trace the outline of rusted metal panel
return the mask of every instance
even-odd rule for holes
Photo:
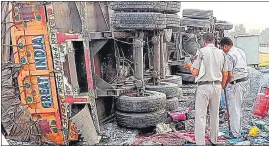
[[[53,2],[53,5],[55,17],[55,21],[58,31],[64,33],[70,33],[68,32],[77,33],[81,33],[82,31],[82,25],[81,20],[79,16],[78,10],[76,5],[75,2]]]
[[[90,40],[103,39],[111,39],[112,37],[112,32],[108,31],[104,31],[106,32],[89,32],[88,35],[89,33],[89,38]]]
[[[94,3],[96,2],[87,2],[86,5],[87,9],[86,12],[87,10],[87,15],[86,19],[88,20],[92,20],[90,21],[86,21],[84,25],[87,25],[88,31],[91,32],[96,32],[97,30],[97,25],[98,25],[96,16],[95,11],[96,8]]]
[[[58,31],[64,33],[69,33],[69,30],[72,30],[71,23],[70,12],[71,14],[68,4],[70,2],[54,2],[52,3],[53,7],[55,20],[54,20],[56,24],[57,28]]]
[[[101,77],[101,67],[99,58],[99,54],[97,53],[94,57],[94,66],[95,72],[97,76]]]
[[[87,4],[87,2],[80,2],[81,9],[80,14],[82,22],[82,28],[84,40],[83,42],[84,50],[85,61],[87,72],[88,90],[89,90],[88,93],[91,109],[93,122],[96,129],[97,133],[100,133],[100,129],[99,122],[98,118],[96,105],[95,100],[96,97],[94,87],[93,89],[92,71],[94,71],[93,64],[91,63],[93,59],[91,58],[90,51],[89,41],[88,34],[88,27],[87,23],[94,20],[88,19],[88,14],[89,16],[88,10],[90,9]],[[90,142],[89,144],[91,144]]]
[[[114,89],[110,84],[105,81],[100,77],[98,75],[94,74],[93,78],[94,76],[95,85],[97,88],[102,89]]]
[[[86,24],[88,27],[88,31],[91,32],[99,32],[106,31],[110,30],[110,21],[109,17],[108,2],[101,2],[95,1],[97,2],[87,2],[87,20],[91,20],[92,21],[87,21]]]
[[[77,73],[75,61],[75,55],[73,45],[71,41],[68,41],[67,44],[68,48],[68,52],[67,56],[68,60],[69,74],[70,83],[71,83],[73,91],[73,95],[78,95],[79,86],[77,77]]]
[[[99,142],[97,133],[96,132],[94,123],[92,118],[91,113],[87,104],[86,104],[84,108],[78,113],[73,117],[71,119],[80,130],[81,137],[83,137],[86,142],[85,141],[85,145],[87,144],[91,145],[95,144]]]
[[[106,99],[104,98],[98,98],[96,101],[97,111],[98,115],[98,119],[100,120],[104,119],[107,115],[106,114],[106,109],[105,105]]]
[[[78,11],[80,10],[78,10],[75,2],[73,2],[69,1],[68,3],[70,11],[70,19],[72,20],[71,23],[71,27],[73,32],[76,33],[81,33],[82,31],[82,24]]]
[[[91,46],[92,44],[91,51],[91,55],[92,57],[98,53],[105,44],[106,44],[108,40],[94,40],[96,41],[91,41]]]
[[[110,29],[109,15],[108,10],[108,2],[102,1],[104,2],[100,2],[101,1],[93,3],[95,4],[95,12],[97,23],[97,31],[106,31]]]

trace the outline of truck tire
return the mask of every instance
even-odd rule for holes
[[[156,126],[156,124],[160,123],[165,121],[165,119],[167,116],[166,110],[162,109],[154,112],[148,113],[125,113],[117,111],[116,112],[116,120],[119,125],[124,127],[133,128],[145,128],[149,127]]]
[[[187,43],[186,41],[185,48],[189,54],[193,55],[194,56],[195,56],[198,49],[202,47],[200,47],[201,45],[200,44],[194,41],[188,41]]]
[[[167,99],[175,97],[179,94],[178,92],[178,88],[179,88],[177,84],[165,82],[161,82],[160,85],[146,84],[145,86],[146,90],[155,91],[163,93],[167,94],[166,95]]]
[[[172,14],[180,12],[181,8],[181,2],[179,1],[170,1],[165,3],[167,3],[167,6],[165,12],[168,13],[172,13]]]
[[[166,14],[166,28],[176,28],[180,27],[180,17],[176,14]]]
[[[184,26],[196,27],[201,28],[210,28],[210,25],[211,23],[209,19],[196,19],[186,18],[187,17],[181,19],[181,25]]]
[[[164,14],[158,13],[154,13],[148,12],[150,13],[144,12],[124,12],[120,13],[115,13],[113,17],[111,22],[113,27],[117,29],[128,29],[126,30],[134,29],[147,30],[160,29],[164,29],[166,26],[166,22],[165,24],[166,17]]]
[[[179,105],[179,102],[177,97],[175,97],[173,98],[167,99],[166,102],[166,110],[169,111],[176,111],[174,110],[178,109]]]
[[[177,75],[169,75],[165,76],[165,79],[162,79],[162,82],[165,82],[174,83],[178,85],[178,87],[182,87],[182,77]]]
[[[197,19],[209,19],[213,18],[213,12],[212,10],[208,10],[192,9],[184,9],[182,13],[182,16],[185,17]]]
[[[215,29],[218,30],[231,30],[233,28],[233,24],[232,24],[228,22],[218,22],[216,23],[215,24]]]
[[[161,12],[165,10],[167,5],[166,2],[154,1],[113,1],[115,2],[110,2],[110,6],[112,10],[119,11],[126,11],[124,12],[133,11],[144,11],[157,12]]]
[[[181,76],[183,81],[191,83],[195,83],[195,79],[193,75],[192,74],[184,73],[176,73],[176,74]]]
[[[165,108],[166,100],[166,95],[163,93],[152,91],[146,91],[145,94],[145,96],[141,97],[137,97],[134,95],[124,95],[119,97],[116,102],[116,109],[123,112],[133,112],[137,113],[144,112],[150,112],[158,110]]]

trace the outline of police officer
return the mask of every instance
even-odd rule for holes
[[[227,82],[225,86],[226,87],[228,83],[227,91],[229,110],[231,129],[231,135],[229,136],[236,137],[240,137],[241,135],[241,112],[242,101],[244,97],[247,93],[247,91],[249,87],[247,64],[246,56],[243,50],[235,47],[231,39],[227,37],[224,37],[220,42],[220,46],[227,55],[228,67],[228,75]]]
[[[214,37],[212,33],[207,33],[203,35],[203,43],[204,47],[198,50],[197,51],[193,64],[187,63],[186,62],[185,67],[190,69],[191,73],[196,77],[198,86],[196,91],[195,112],[195,137],[197,145],[205,145],[205,132],[206,120],[207,108],[209,105],[210,119],[210,140],[212,144],[217,144],[217,139],[219,128],[219,110],[221,93],[222,89],[225,85],[227,77],[228,71],[227,73],[228,68],[227,61],[225,53],[221,50],[215,47],[214,42]]]

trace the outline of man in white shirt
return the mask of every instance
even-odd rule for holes
[[[205,145],[205,130],[206,122],[207,108],[209,105],[210,119],[210,140],[212,144],[217,144],[217,139],[219,128],[219,112],[220,100],[222,88],[226,82],[228,72],[227,59],[225,53],[221,50],[215,47],[214,42],[214,35],[211,33],[207,33],[203,35],[203,39],[204,47],[198,50],[197,51],[193,64],[187,63],[186,62],[185,67],[190,69],[192,75],[196,77],[198,86],[196,91],[195,110],[195,135],[196,145]]]
[[[229,136],[236,137],[240,137],[241,135],[241,124],[242,108],[242,104],[243,98],[247,95],[247,91],[249,88],[249,84],[247,66],[247,61],[246,56],[243,50],[233,46],[233,43],[231,39],[227,37],[224,37],[220,42],[220,46],[223,51],[227,54],[228,68],[228,75],[227,82],[225,86],[226,87],[227,85],[227,91],[229,110],[231,129],[231,135]]]

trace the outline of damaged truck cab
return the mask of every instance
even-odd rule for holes
[[[89,48],[86,48],[89,42],[85,41],[86,39],[82,34],[76,33],[71,34],[64,32],[62,32],[56,24],[54,9],[57,5],[51,3],[33,2],[15,2],[10,5],[11,17],[11,21],[14,22],[15,27],[11,27],[12,43],[15,63],[22,64],[17,78],[19,86],[21,102],[26,106],[32,118],[36,123],[40,129],[41,142],[50,142],[61,145],[68,144],[70,141],[77,141],[79,132],[75,125],[74,121],[71,117],[71,108],[72,104],[90,104],[89,98],[93,98],[93,103],[95,94],[93,90],[93,86]],[[79,87],[77,82],[77,78],[80,74],[76,73],[75,57],[74,53],[76,49],[80,49],[82,55],[80,56],[84,62],[82,62],[85,66],[86,81],[87,87],[81,95],[78,90]],[[85,5],[83,2],[76,4],[81,6]],[[80,44],[78,45],[73,45],[72,41],[78,41],[73,44]],[[96,112],[96,111],[93,105],[92,112]],[[74,49],[74,46],[81,47]]]
[[[30,115],[30,118],[38,128],[38,132],[35,136],[40,137],[40,142],[48,142],[60,145],[67,145],[73,141],[82,141],[86,144],[92,145],[99,142],[100,124],[116,116],[118,124],[125,127],[140,128],[151,126],[163,120],[167,111],[176,109],[179,101],[182,96],[182,80],[193,81],[184,74],[191,74],[183,68],[185,57],[192,57],[201,46],[203,32],[214,32],[216,39],[216,46],[218,39],[224,36],[224,30],[232,29],[232,25],[215,19],[212,11],[185,9],[182,20],[177,14],[181,9],[181,2],[139,2],[133,1],[127,2],[119,1],[117,2],[15,2],[9,3],[12,45],[12,51],[15,63],[21,65],[17,79],[19,87],[21,104],[25,106]],[[9,138],[16,140],[12,135],[8,134]],[[135,117],[132,113],[138,113]],[[38,142],[32,140],[33,144]],[[29,135],[33,135],[30,131]]]

